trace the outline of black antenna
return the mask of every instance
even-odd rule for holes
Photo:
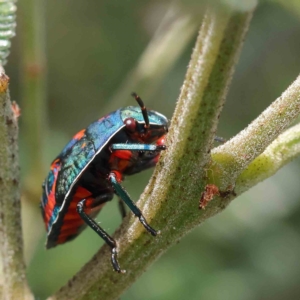
[[[145,129],[147,130],[149,127],[149,120],[147,110],[141,98],[140,98],[134,91],[131,95],[135,98],[141,108],[143,116],[145,123]]]

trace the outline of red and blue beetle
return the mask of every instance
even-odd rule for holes
[[[140,107],[131,106],[119,109],[92,123],[85,129],[78,132],[51,164],[51,169],[43,184],[43,192],[41,202],[41,209],[47,232],[46,248],[51,248],[73,239],[88,225],[106,242],[111,249],[111,260],[114,270],[118,272],[125,272],[120,268],[117,258],[117,246],[115,240],[98,225],[93,219],[100,211],[106,202],[112,200],[115,193],[120,199],[120,210],[123,217],[125,216],[124,202],[143,225],[155,237],[157,233],[147,222],[139,208],[134,203],[121,184],[124,176],[134,174],[156,165],[161,151],[166,149],[165,142],[165,136],[168,131],[168,119],[157,111],[147,110],[139,96],[133,92],[133,95]]]

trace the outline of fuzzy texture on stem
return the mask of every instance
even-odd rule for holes
[[[114,273],[110,264],[108,247],[104,246],[84,268],[63,288],[50,299],[117,299],[123,291],[130,286],[143,271],[169,247],[190,230],[210,216],[220,211],[224,207],[219,202],[212,209],[204,211],[198,211],[198,204],[205,182],[205,171],[203,167],[210,161],[210,153],[216,129],[218,119],[228,88],[239,52],[252,15],[252,11],[238,12],[219,8],[207,10],[196,44],[172,122],[172,126],[168,135],[168,148],[162,156],[150,181],[138,204],[145,216],[155,228],[162,230],[162,234],[154,238],[147,233],[139,222],[132,217],[127,217],[122,226],[115,235],[118,245],[120,265],[128,270],[124,276]]]
[[[25,266],[23,260],[23,244],[21,227],[20,206],[20,185],[18,155],[18,126],[17,122],[18,112],[18,108],[15,103],[11,103],[9,95],[8,86],[9,79],[5,74],[3,68],[0,77],[0,139],[1,143],[0,152],[0,188],[1,192],[0,203],[0,251],[3,273],[0,279],[0,284],[2,285],[0,299],[31,299],[27,286],[25,275]]]
[[[224,205],[228,205],[231,201],[257,184],[273,175],[284,166],[295,158],[300,156],[300,124],[297,124],[281,134],[264,150],[264,152],[254,159],[247,167],[237,178],[235,183],[234,192],[225,193],[227,197],[214,197],[215,202],[221,201]],[[212,159],[209,167],[213,168],[215,163]],[[215,177],[217,177],[219,173],[215,173]],[[290,101],[294,101],[291,98]],[[300,95],[300,91],[298,95]]]
[[[215,175],[215,184],[219,186],[219,188],[224,190],[231,189],[234,187],[236,179],[240,174],[253,160],[255,158],[262,153],[265,149],[281,132],[283,132],[300,113],[300,75],[279,98],[275,101],[257,118],[245,129],[225,144],[213,150],[212,155],[215,164],[212,168]],[[218,176],[221,180],[217,180]]]
[[[235,192],[239,194],[243,193],[251,187],[271,176],[277,172],[277,171],[296,157],[300,155],[300,123],[287,130],[283,133],[267,147],[265,151],[249,164],[247,168],[241,173],[237,179],[236,184]]]

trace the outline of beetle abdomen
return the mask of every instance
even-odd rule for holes
[[[48,238],[46,247],[48,248],[55,247],[56,245],[64,243],[71,240],[77,236],[87,226],[77,212],[77,206],[79,201],[86,198],[86,206],[87,214],[92,218],[96,217],[104,205],[106,203],[101,203],[97,206],[97,200],[92,196],[91,192],[84,188],[80,186],[78,186],[75,193],[70,201],[68,206],[66,205],[58,212],[56,221],[53,225],[48,231]],[[107,196],[112,198],[109,193]]]

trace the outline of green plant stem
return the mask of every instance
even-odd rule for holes
[[[20,23],[22,43],[22,70],[21,74],[22,92],[22,130],[21,134],[27,142],[23,143],[24,149],[28,156],[24,158],[27,163],[26,167],[27,173],[24,186],[26,192],[30,191],[30,198],[38,200],[40,196],[40,185],[36,185],[36,178],[42,178],[45,173],[45,161],[44,157],[45,143],[47,136],[46,77],[45,28],[45,1],[41,0],[23,0],[19,2]]]
[[[287,130],[283,133],[267,147],[265,151],[249,164],[247,168],[237,177],[235,191],[238,195],[239,194],[243,193],[251,187],[271,176],[277,172],[277,171],[296,157],[300,155],[300,123]]]
[[[108,247],[104,246],[96,255],[67,285],[50,299],[117,299],[123,291],[127,289],[145,269],[169,247],[190,230],[210,216],[216,213],[222,209],[222,205],[214,206],[210,210],[198,211],[198,203],[204,184],[204,172],[203,167],[210,159],[210,153],[219,115],[225,98],[239,52],[252,15],[252,11],[234,11],[217,7],[207,11],[200,31],[172,122],[172,126],[168,135],[168,150],[163,154],[150,182],[138,203],[147,218],[154,227],[162,230],[162,234],[154,239],[145,231],[139,222],[132,217],[126,218],[121,228],[115,235],[118,244],[120,265],[128,271],[124,276],[113,272],[109,259],[110,255]]]
[[[18,130],[17,117],[12,111],[8,87],[9,78],[5,74],[1,67],[0,80],[0,141],[1,145],[0,150],[0,188],[1,192],[0,203],[0,251],[2,268],[3,273],[0,282],[2,286],[0,290],[0,299],[31,299],[27,286],[25,275],[25,267],[23,259],[23,244],[21,227],[20,204],[20,184],[19,171],[18,148]]]
[[[234,187],[237,178],[253,160],[255,158],[262,153],[269,144],[295,120],[300,113],[300,75],[276,101],[275,101],[257,118],[245,129],[225,144],[213,150],[212,157],[215,165],[211,167],[214,174],[214,182],[221,189],[226,189],[229,187]]]
[[[41,180],[46,174],[45,152],[48,133],[46,87],[46,64],[45,41],[46,36],[45,29],[45,9],[46,1],[42,0],[23,0],[19,2],[20,35],[22,47],[20,52],[22,62],[21,83],[22,115],[20,121],[22,122],[21,131],[22,166],[26,171],[26,177],[24,177],[22,194],[23,212],[30,210],[30,213],[23,213],[23,221],[25,248],[24,256],[27,263],[32,256],[43,231],[41,227],[32,227],[31,219],[40,218],[40,211],[32,209],[33,205],[37,207],[41,196],[41,184],[37,183],[37,179]]]
[[[237,177],[234,189],[234,193],[229,193],[227,197],[223,198],[219,197],[214,198],[214,202],[221,203],[225,207],[234,199],[254,186],[273,175],[292,160],[300,155],[300,123],[290,128],[281,134],[266,148],[264,152],[254,159],[242,173]]]

